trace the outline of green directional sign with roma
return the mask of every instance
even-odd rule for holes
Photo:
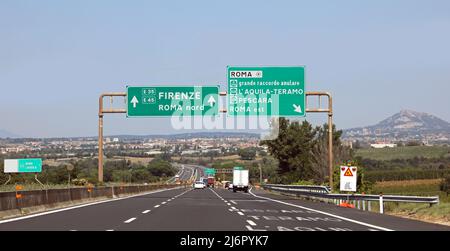
[[[136,87],[127,86],[127,117],[150,117],[173,116],[193,116],[218,115],[219,109],[218,101],[219,97],[219,86],[158,86]]]
[[[239,67],[229,66],[227,70],[228,86],[228,114],[232,116],[237,116],[241,115],[246,116],[305,116],[305,71],[304,67],[291,66],[285,67]]]
[[[4,162],[4,172],[7,173],[38,173],[42,171],[42,159],[5,159]]]

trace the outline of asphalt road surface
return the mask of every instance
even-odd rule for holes
[[[191,188],[177,188],[169,190],[157,191],[132,197],[88,204],[4,221],[0,221],[0,230],[51,230],[74,231],[93,230],[108,231],[146,230],[169,231],[173,230],[190,231],[338,231],[379,231],[402,230],[450,230],[450,227],[411,220],[353,209],[343,208],[328,204],[299,200],[284,196],[271,194],[265,191],[252,189],[248,194],[241,192],[236,193],[222,188],[208,188],[195,190]]]

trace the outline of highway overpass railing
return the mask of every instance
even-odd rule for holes
[[[432,205],[439,204],[439,196],[431,196],[429,197],[417,196],[389,195],[351,194],[339,194],[331,193],[330,187],[320,186],[303,186],[289,185],[268,184],[261,186],[266,190],[272,191],[291,196],[301,197],[311,199],[320,200],[340,205],[347,205],[349,204],[356,208],[371,211],[371,202],[379,202],[379,212],[384,214],[384,202],[409,203],[424,203]],[[367,201],[367,207],[365,206]]]

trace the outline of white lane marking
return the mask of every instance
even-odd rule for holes
[[[229,209],[227,209],[231,212],[233,212],[235,210]]]
[[[250,226],[246,225],[246,228],[250,231],[268,231],[265,229],[254,229]]]
[[[247,220],[248,223],[252,226],[256,226],[257,224],[250,220]]]
[[[160,205],[156,205],[153,207],[157,208],[161,206]]]
[[[282,204],[291,206],[311,211],[329,216],[333,217],[350,222],[361,225],[380,230],[387,231],[394,231],[394,230],[374,225],[363,222],[336,215],[322,211],[293,204],[281,201],[266,197],[255,195],[255,194],[251,192],[252,188],[250,188],[249,192],[252,196],[263,199],[268,200]]]
[[[169,202],[173,199],[168,199],[167,202]]]
[[[152,210],[146,210],[141,213],[146,214],[150,212]]]
[[[226,203],[228,203],[228,201],[224,200],[222,200]]]
[[[157,193],[184,188],[182,187],[177,187],[173,188],[158,190],[146,193],[134,195],[126,197],[120,198],[111,199],[80,205],[49,211],[25,216],[11,219],[4,220],[0,221],[0,224],[12,222],[42,216],[55,213],[71,210],[90,206],[100,204],[118,201],[147,195]]]
[[[78,231],[76,230],[68,230],[71,231]]]
[[[230,200],[230,202],[236,205],[238,204],[233,200]]]
[[[231,206],[231,204],[229,203],[226,204],[229,206]]]
[[[237,209],[234,207],[230,207],[235,210]]]
[[[131,218],[123,222],[127,224],[137,219],[135,218]]]
[[[237,213],[242,216],[244,215],[244,213],[240,212]]]
[[[166,204],[168,202],[163,202],[160,204]]]
[[[233,203],[236,202],[269,202],[266,200],[261,200],[253,199],[249,199],[243,200],[245,199],[239,200],[241,199],[237,199],[235,200],[231,200],[229,201]]]
[[[171,198],[173,200],[176,198],[173,198],[175,197]]]
[[[112,229],[107,229],[109,230],[105,230],[111,232],[115,230]]]

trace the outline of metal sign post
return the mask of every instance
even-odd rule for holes
[[[308,104],[308,97],[318,97],[318,106],[313,108],[306,108],[306,112],[317,113],[328,113],[328,154],[329,176],[329,185],[332,190],[333,188],[333,119],[332,121],[333,114],[332,97],[330,93],[326,92],[306,92],[306,107]],[[328,100],[328,108],[321,108],[321,98],[325,96]]]
[[[113,96],[114,97],[126,97],[126,93],[107,93],[100,95],[99,102],[99,116],[98,133],[99,131],[98,138],[98,180],[99,182],[103,182],[103,117],[105,113],[126,113],[126,109],[110,109],[104,110],[103,107],[103,98],[106,97],[110,97],[110,102],[112,103]]]

